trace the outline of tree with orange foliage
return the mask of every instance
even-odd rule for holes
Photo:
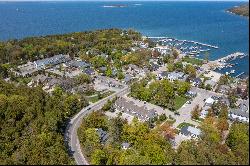
[[[172,128],[170,124],[166,123],[165,123],[160,127],[164,137],[166,138],[164,139],[174,139],[174,138],[176,134],[176,130],[173,128]]]

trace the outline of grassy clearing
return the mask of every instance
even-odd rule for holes
[[[97,94],[90,97],[87,97],[89,102],[94,103],[110,95],[114,93],[114,91],[108,91],[100,95]]]
[[[190,63],[194,65],[198,65],[201,66],[202,64],[202,60],[197,58],[184,57],[182,60],[188,63]]]
[[[94,95],[96,96],[92,96],[88,98],[89,102],[90,102],[94,103],[98,101],[99,99],[98,95]]]
[[[184,128],[182,127],[190,126],[194,127],[194,125],[189,123],[184,122],[180,124],[176,127],[179,129]]]
[[[177,110],[181,108],[187,101],[188,99],[184,97],[178,96],[176,96],[175,101],[175,110]]]

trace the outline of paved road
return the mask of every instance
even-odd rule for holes
[[[126,86],[126,87],[115,93],[97,102],[88,106],[89,107],[84,108],[76,115],[71,119],[67,126],[65,134],[65,141],[67,145],[69,152],[74,158],[76,162],[77,165],[89,165],[88,161],[86,159],[83,154],[81,150],[80,143],[77,135],[77,131],[81,124],[82,118],[91,112],[92,112],[101,108],[108,100],[113,98],[116,96],[121,96],[129,92],[130,88]]]

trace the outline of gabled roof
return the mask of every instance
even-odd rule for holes
[[[213,104],[215,100],[210,97],[206,99],[205,103],[209,104]]]
[[[105,143],[108,137],[108,133],[101,128],[97,128],[96,130],[98,135],[99,135],[100,139],[102,143]]]
[[[77,61],[73,60],[66,63],[67,66],[76,67],[88,67],[91,65],[83,61]]]
[[[94,74],[95,73],[94,69],[90,68],[88,68],[84,70],[84,74],[85,73],[89,75]]]
[[[52,57],[43,59],[41,60],[34,61],[34,62],[37,66],[38,67],[49,65],[49,64],[54,65],[69,61],[70,60],[69,55],[65,55],[59,54],[60,55],[56,55]]]
[[[193,134],[197,136],[199,136],[201,134],[201,130],[191,126],[186,126],[181,129],[181,133],[187,136]]]
[[[246,112],[240,109],[233,109],[229,111],[231,112],[230,113],[235,115],[244,117],[249,118],[249,112]]]
[[[168,72],[167,71],[163,71],[159,74],[163,77],[167,77],[168,76]]]
[[[129,148],[130,146],[130,144],[126,142],[124,142],[120,145],[125,148]]]
[[[194,82],[198,83],[202,82],[201,78],[197,77],[198,78],[194,78],[193,81]]]

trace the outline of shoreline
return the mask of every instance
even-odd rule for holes
[[[246,53],[239,52],[235,52],[224,56],[221,56],[214,60],[209,60],[208,64],[212,64],[214,63],[216,67],[209,69],[217,73],[224,74],[228,75],[232,77],[235,77],[239,75],[242,76],[243,74],[245,78],[249,77],[249,73],[245,72],[247,71],[239,70],[241,71],[235,69],[236,64],[230,62],[237,59],[242,58],[241,56],[243,56],[243,58],[249,57],[250,56]],[[165,43],[161,46],[167,46],[171,47],[173,44],[173,43],[178,45],[178,42],[185,43],[190,43],[193,45],[198,45],[210,47],[211,45],[213,49],[219,49],[218,47],[208,44],[195,41],[191,40],[180,40],[172,37],[168,37],[160,36],[162,37],[148,36],[143,36],[157,43],[161,42]],[[196,55],[188,54],[191,52],[184,52],[177,47],[176,49],[180,51],[181,54],[185,56],[189,56],[191,58],[197,58],[203,60],[204,60],[204,56],[203,58],[199,57],[196,56],[200,54],[201,53],[202,54],[201,48],[198,49],[199,54],[198,52]],[[225,62],[223,63],[219,61],[221,60],[225,60]],[[222,69],[223,70],[219,70],[219,68]],[[210,51],[212,50],[208,50],[208,52]]]
[[[231,14],[234,15],[238,16],[249,19],[249,16],[246,16],[235,13],[228,10],[226,10],[226,12]]]

